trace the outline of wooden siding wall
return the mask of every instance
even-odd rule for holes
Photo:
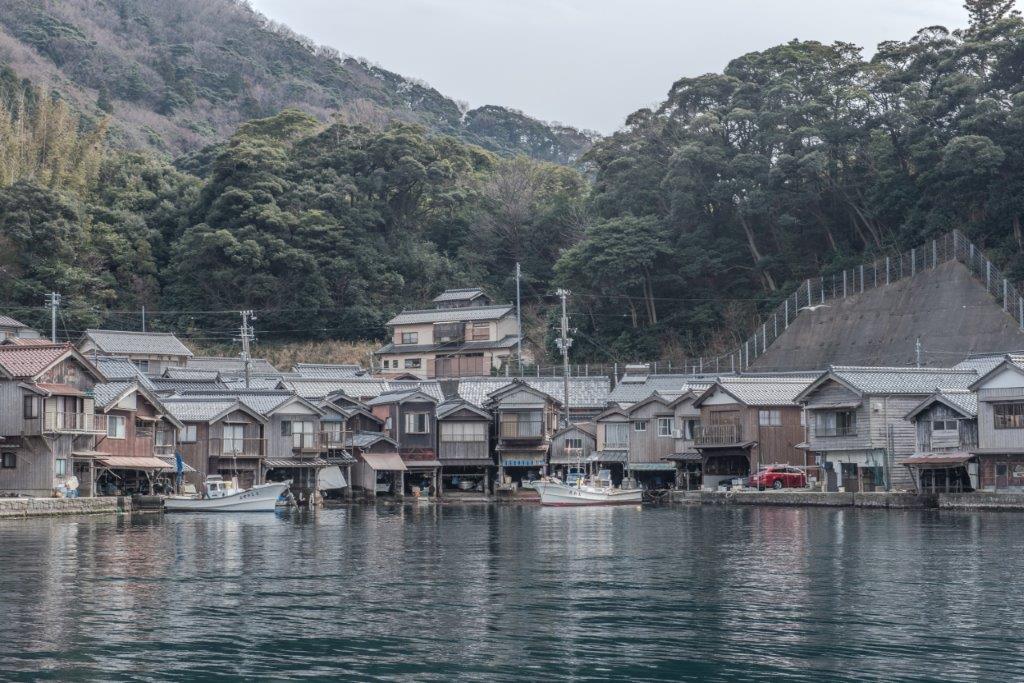
[[[294,442],[292,436],[281,436],[282,422],[289,421],[308,421],[313,422],[313,429],[312,438],[319,439],[318,434],[321,430],[320,417],[310,412],[292,414],[279,413],[271,416],[266,426],[267,456],[271,458],[293,458],[293,446]]]
[[[436,405],[431,402],[424,402],[410,401],[398,405],[397,418],[393,427],[401,450],[414,449],[436,449],[437,428],[436,411]],[[413,413],[426,413],[428,433],[424,434],[409,433],[406,431],[405,416]]]
[[[758,408],[749,408],[748,420],[752,422],[757,444],[755,448],[756,460],[753,464],[764,466],[775,464],[785,464],[801,466],[808,464],[803,450],[794,447],[805,440],[805,429],[801,422],[802,408],[795,406],[768,407],[766,410],[780,410],[781,426],[765,426],[759,424]]]
[[[860,396],[840,384],[830,381],[816,390],[809,398],[807,409],[808,436],[812,451],[851,450],[868,450],[874,447],[885,447],[872,444],[871,418],[868,397],[864,398],[860,406],[856,408],[842,408],[828,407],[840,403],[854,403],[862,400]],[[850,410],[856,414],[857,426],[855,434],[847,436],[819,436],[814,432],[818,413],[838,411]]]
[[[659,437],[657,431],[657,421],[659,417],[672,419],[672,430],[676,428],[673,409],[662,403],[655,401],[638,407],[630,412],[628,462],[633,463],[663,463],[667,462],[664,458],[673,453],[675,449],[675,440],[672,435]],[[647,431],[637,432],[634,427],[634,423],[638,420],[647,420]]]
[[[974,448],[978,445],[978,427],[976,419],[965,419],[957,412],[942,404],[934,404],[916,416],[917,444],[917,451],[921,453],[968,450]],[[932,433],[932,421],[952,419],[957,421],[958,429],[957,433],[958,437],[955,442],[933,442]]]
[[[625,424],[629,425],[628,417],[615,415],[615,416],[600,420],[596,422],[597,435],[596,440],[597,444],[596,449],[600,451],[605,449],[607,441],[605,427],[609,424]],[[626,446],[628,449],[628,441]]]
[[[576,428],[572,428],[556,435],[553,437],[550,449],[551,458],[553,463],[557,459],[566,462],[570,461],[570,455],[566,452],[566,443],[567,439],[577,438],[582,440],[582,449],[580,454],[572,453],[571,459],[574,463],[577,457],[584,461],[595,451],[596,443],[595,437],[580,429]]]
[[[1008,453],[1024,453],[1024,429],[995,429],[994,425],[993,406],[998,402],[985,400],[982,393],[979,400],[977,421],[979,446],[985,449],[998,449]]]

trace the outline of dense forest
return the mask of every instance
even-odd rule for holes
[[[571,288],[578,361],[674,358],[723,348],[750,329],[759,312],[776,303],[805,277],[852,265],[873,254],[910,246],[955,227],[965,232],[1020,279],[1024,276],[1024,192],[1024,23],[1009,0],[970,0],[967,29],[928,27],[906,41],[883,43],[868,60],[854,44],[796,41],[736,58],[721,73],[677,80],[662,105],[633,113],[622,130],[596,142],[581,164],[563,165],[474,140],[464,130],[476,118],[490,118],[485,127],[525,140],[488,107],[460,118],[461,130],[395,117],[331,115],[307,107],[257,111],[228,137],[171,159],[150,149],[132,149],[115,133],[118,93],[105,117],[9,68],[0,74],[0,310],[40,325],[43,294],[54,289],[66,296],[61,328],[71,337],[87,325],[138,326],[145,305],[151,326],[178,330],[195,340],[229,340],[240,308],[257,309],[262,339],[378,339],[390,314],[429,299],[441,286],[485,284],[497,298],[512,298],[514,263],[522,262],[531,337],[543,343],[557,285]],[[222,71],[192,56],[192,69]],[[143,3],[115,2],[102,7],[139,9]],[[174,111],[208,110],[187,101]]]

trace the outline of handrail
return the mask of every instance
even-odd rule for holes
[[[702,425],[696,428],[694,439],[695,445],[723,445],[740,443],[742,430],[738,424],[712,424],[710,425]]]
[[[544,424],[542,420],[531,420],[529,421],[503,422],[499,422],[499,437],[509,439],[542,438],[544,435]]]
[[[209,455],[217,457],[263,457],[266,452],[266,439],[258,438],[224,438],[216,437],[208,439],[209,447]]]
[[[41,428],[44,433],[106,433],[108,428],[108,415],[100,414],[76,412],[46,412],[41,419]]]

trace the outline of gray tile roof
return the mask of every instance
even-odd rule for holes
[[[981,354],[969,357],[953,366],[953,369],[966,370],[975,370],[980,377],[993,369],[1006,358],[1006,354]]]
[[[361,431],[346,437],[345,442],[345,447],[353,447],[366,448],[380,441],[386,441],[394,443],[386,434],[374,432],[367,432]]]
[[[172,367],[164,370],[163,377],[170,379],[195,379],[214,380],[218,379],[218,371],[212,370],[206,370],[194,368],[182,368]]]
[[[266,389],[271,390],[277,388],[281,382],[281,378],[273,376],[258,376],[250,378],[248,389]],[[244,378],[226,378],[222,376],[221,381],[230,389],[246,389],[246,383]]]
[[[362,376],[367,372],[362,366],[353,364],[323,364],[297,363],[292,369],[293,372],[304,378],[317,379],[344,379]]]
[[[430,395],[423,392],[419,387],[409,387],[385,392],[365,402],[367,406],[372,406],[405,401],[419,394]]]
[[[207,422],[239,405],[238,401],[233,398],[182,397],[176,396],[162,399],[162,403],[171,415],[182,422]]]
[[[271,414],[284,403],[296,396],[292,391],[241,390],[211,391],[186,391],[179,394],[184,397],[190,397],[214,399],[236,399],[254,411],[268,417]]]
[[[126,391],[135,387],[137,383],[133,380],[115,381],[96,384],[93,388],[93,394],[96,406],[100,408],[106,408]]]
[[[570,408],[585,409],[602,409],[608,404],[610,392],[610,378],[606,376],[570,377],[569,396]],[[488,395],[511,384],[513,378],[489,377],[485,378],[463,378],[458,380],[457,392],[459,397],[479,407],[484,405]],[[564,394],[563,379],[559,377],[522,377],[523,381],[529,386],[561,401]]]
[[[7,315],[0,314],[0,327],[21,329],[29,327],[27,325]]]
[[[223,373],[244,373],[245,368],[242,359],[237,357],[192,357],[186,362],[186,367],[196,369],[211,370]],[[263,374],[268,375],[281,374],[279,370],[264,359],[255,358],[250,360],[250,372],[254,374]]]
[[[140,385],[151,390],[155,388],[150,378],[143,374],[132,361],[126,358],[110,356],[95,356],[86,353],[86,356],[108,380],[125,380],[138,381]]]
[[[159,378],[151,378],[151,383],[154,390],[163,394],[170,393],[178,393],[188,391],[215,391],[226,390],[227,386],[222,382],[218,380],[192,379],[179,379]]]
[[[806,377],[747,377],[729,377],[721,378],[718,383],[727,391],[743,403],[750,406],[777,406],[794,405],[794,399],[811,384],[814,378]]]
[[[481,413],[485,414],[489,417],[491,415],[479,407],[461,398],[452,398],[446,400],[437,407],[435,416],[439,419],[443,419],[449,415],[463,410],[467,410],[476,413]]]
[[[513,312],[514,306],[507,304],[502,305],[476,306],[459,308],[410,310],[404,311],[391,319],[385,324],[390,325],[478,321],[499,319]]]
[[[656,391],[663,393],[682,393],[692,388],[696,391],[704,391],[716,378],[704,375],[664,374],[662,375],[651,375],[639,378],[643,381],[620,381],[610,393],[608,397],[609,401],[620,404],[630,404],[638,402],[648,397]]]
[[[978,408],[978,399],[976,393],[968,391],[944,391],[942,394],[944,399],[956,406],[968,415],[977,416]]]
[[[897,367],[834,366],[829,370],[833,375],[860,392],[866,394],[913,394],[925,395],[930,394],[939,389],[967,389],[979,376],[974,369],[960,369]]]
[[[435,380],[389,380],[367,377],[359,377],[341,380],[328,380],[297,378],[285,378],[280,384],[306,399],[322,399],[330,395],[340,393],[355,399],[367,400],[389,391],[413,388],[418,389],[439,401],[445,399],[440,384]]]
[[[447,289],[439,295],[433,299],[433,303],[442,303],[456,301],[465,301],[474,299],[485,294],[481,288],[454,288],[452,289]]]
[[[116,355],[141,354],[174,355],[192,357],[192,353],[177,337],[170,333],[89,329],[85,331],[84,338],[89,338],[102,353]]]

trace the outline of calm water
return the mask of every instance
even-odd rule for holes
[[[1020,578],[1024,560],[1024,517],[1018,515],[795,509],[688,508],[571,510],[505,506],[447,507],[360,508],[272,515],[185,515],[122,520],[90,518],[0,522],[0,680],[195,679],[223,675],[264,679],[299,677],[353,680],[728,680],[776,677],[796,680],[849,679],[992,680],[1024,677],[1024,595]]]

